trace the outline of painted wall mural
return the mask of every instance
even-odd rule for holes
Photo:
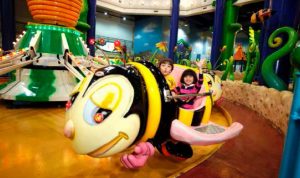
[[[161,41],[162,41],[162,17],[146,17],[136,21],[135,25],[134,34],[134,52],[136,55],[140,53],[146,52],[148,51],[152,53],[156,50],[155,44]]]
[[[144,17],[139,19],[135,21],[134,36],[134,54],[137,55],[142,54],[153,53],[156,49],[155,45],[157,42],[164,41],[169,42],[169,38],[170,30],[169,31],[170,23],[170,17],[159,17]],[[180,21],[179,23],[178,36],[178,40],[182,39],[189,44],[192,48],[192,52],[190,58],[192,60],[205,58],[210,59],[211,48],[212,44],[212,36],[213,32],[210,30],[204,30],[200,28],[196,25],[192,23]],[[241,43],[245,50],[248,43],[248,37],[246,32],[240,32],[236,38],[236,43]]]

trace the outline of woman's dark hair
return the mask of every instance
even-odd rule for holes
[[[197,76],[196,72],[191,69],[186,69],[182,74],[180,80],[181,83],[184,83],[184,77],[188,76],[192,76],[193,78],[193,83],[194,85],[197,81]]]
[[[171,66],[171,70],[173,70],[174,66],[174,61],[172,59],[168,58],[164,58],[160,60],[158,64],[158,68],[160,68],[161,64],[166,63],[170,64]]]

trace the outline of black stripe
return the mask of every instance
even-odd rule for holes
[[[155,78],[159,87],[162,105],[160,123],[158,129],[155,136],[153,140],[152,140],[155,146],[159,145],[165,141],[171,138],[170,133],[170,129],[172,121],[175,119],[176,113],[176,106],[174,101],[169,102],[165,102],[164,98],[164,94],[163,92],[164,90],[168,90],[170,91],[169,87],[164,77],[161,73],[158,68],[153,65],[152,63],[145,61],[140,61],[140,63],[144,65],[151,71]]]
[[[204,113],[205,107],[204,107],[200,109],[195,111],[193,117],[192,124],[190,125],[195,126],[199,126],[202,120]]]
[[[132,66],[128,66],[127,68],[128,78],[134,88],[134,93],[135,91],[133,103],[129,111],[125,114],[125,118],[129,115],[135,113],[139,115],[140,119],[140,129],[138,134],[136,138],[133,143],[134,144],[141,139],[145,132],[147,126],[148,112],[148,92],[146,89],[145,81],[140,73],[136,68]]]

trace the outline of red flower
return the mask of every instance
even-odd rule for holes
[[[106,42],[104,38],[100,38],[98,41],[98,43],[102,46],[103,46],[107,43]]]
[[[95,43],[95,39],[91,38],[93,39],[89,39],[89,43],[90,45],[94,45]]]

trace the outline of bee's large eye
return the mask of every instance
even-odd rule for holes
[[[99,124],[100,123],[110,115],[112,111],[110,110],[99,108],[95,115],[94,116],[94,121]]]
[[[122,94],[122,92],[120,88],[117,84],[113,83],[107,83],[109,84],[102,85],[89,96],[89,99],[86,104],[84,110],[84,117],[85,121],[91,125],[96,125],[104,121],[116,108],[119,105]]]

